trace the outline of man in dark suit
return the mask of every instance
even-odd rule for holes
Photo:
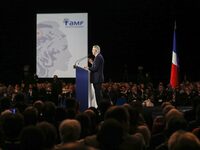
[[[104,66],[104,59],[100,52],[100,47],[98,45],[94,45],[92,49],[92,54],[95,56],[94,61],[91,59],[89,59],[89,63],[91,63],[91,67],[89,67],[89,69],[91,72],[91,83],[93,83],[97,104],[99,107],[99,104],[102,100],[103,99],[101,86],[104,81],[104,76],[103,72]]]

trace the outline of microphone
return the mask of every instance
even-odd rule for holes
[[[85,56],[77,60],[76,61],[74,65],[74,69],[75,68],[79,65],[80,62],[89,57],[87,56]]]

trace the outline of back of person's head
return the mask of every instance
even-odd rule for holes
[[[127,110],[127,109],[122,106],[113,106],[109,108],[105,114],[105,120],[110,119],[115,119],[121,123],[124,129],[128,131],[129,129],[129,114]]]
[[[163,114],[166,115],[171,109],[176,108],[172,105],[166,105],[162,110]]]
[[[34,107],[38,109],[38,111],[41,111],[43,109],[44,103],[44,102],[40,100],[36,100],[33,104]]]
[[[80,138],[81,129],[81,125],[80,125],[79,121],[78,121],[74,119],[65,119],[67,120],[63,120],[59,126],[59,132],[61,140],[63,143],[74,142]]]
[[[89,107],[88,110],[92,110],[96,115],[97,116],[99,116],[99,112],[97,108],[93,107]]]
[[[44,102],[40,100],[38,100],[33,103],[33,107],[37,109],[38,113],[38,121],[42,121],[43,119],[43,112]]]
[[[57,75],[53,75],[53,80],[57,80],[58,78],[58,76]]]
[[[166,124],[167,135],[169,136],[175,132],[175,131],[182,130],[186,130],[187,128],[187,122],[184,117],[172,117]]]
[[[98,120],[98,118],[96,114],[93,110],[89,109],[88,109],[83,112],[90,118],[91,122],[91,134],[95,134],[97,130]]]
[[[113,119],[108,119],[104,121],[100,128],[99,132],[97,134],[97,140],[99,141],[100,145],[100,149],[115,150],[116,150],[120,147],[119,146],[123,141],[123,128],[122,126],[117,120]]]
[[[80,113],[76,115],[75,119],[78,120],[81,126],[81,131],[80,138],[85,138],[85,137],[90,135],[91,133],[91,129],[92,125],[91,127],[91,121],[89,117],[89,116],[84,113]]]
[[[12,114],[12,111],[9,109],[5,109],[7,110],[2,111],[0,115],[1,120],[2,119],[8,114]]]
[[[44,103],[43,110],[43,116],[45,120],[46,121],[50,122],[54,122],[55,120],[54,121],[55,117],[56,109],[56,105],[52,102],[50,101],[48,101]]]
[[[19,135],[24,125],[24,120],[23,115],[18,112],[14,114],[14,113],[8,111],[6,112],[1,115],[1,119],[2,127],[4,134],[6,138],[6,139],[10,139],[10,140],[18,138]]]
[[[95,119],[98,119],[95,117],[97,117],[96,113],[91,109],[86,109],[84,112],[85,114],[91,118]],[[98,120],[96,120],[96,121],[97,121]]]
[[[53,148],[56,143],[57,135],[57,131],[55,126],[50,123],[44,121],[39,123],[38,122],[37,127],[41,129],[41,130],[44,134],[45,138],[44,145],[45,148]]]
[[[137,108],[133,108],[130,104],[125,104],[123,105],[127,110],[128,111],[130,118],[129,116],[130,120],[129,119],[130,122],[130,126],[135,127],[137,127],[139,125],[144,124],[144,120],[140,114],[139,110]]]
[[[145,122],[142,116],[139,112],[138,109],[130,107],[132,106],[128,104],[125,104],[124,107],[128,110],[130,118],[130,128],[129,132],[130,134],[141,133],[143,135],[146,146],[150,145],[149,144],[150,138],[151,138],[151,134],[149,129],[145,123]]]
[[[161,105],[162,110],[165,106],[170,105],[172,104],[169,102],[163,102]]]
[[[179,130],[181,131],[177,131],[171,135],[168,141],[168,149],[171,150],[199,150],[200,148],[200,142],[196,136],[190,132],[183,131]]]
[[[20,138],[21,146],[21,150],[42,150],[44,149],[44,145],[45,137],[41,129],[35,126],[28,126],[24,128],[21,133]]]
[[[175,117],[179,117],[177,118],[182,117],[183,117],[183,113],[178,110],[174,108],[173,108],[167,112],[165,116],[166,124],[171,118]]]
[[[25,110],[23,114],[24,116],[24,120],[25,126],[30,125],[36,125],[36,124],[38,121],[38,111],[35,107],[31,106],[28,106]]]
[[[194,128],[192,131],[193,134],[197,136],[200,141],[200,127],[196,127],[198,128]]]
[[[151,135],[151,133],[149,129],[146,125],[140,125],[139,127],[138,125],[137,132],[137,133],[141,133],[144,139],[144,140],[146,147],[148,147],[150,143]]]
[[[77,142],[76,143],[72,142],[74,143],[69,143],[65,144],[58,148],[55,149],[57,150],[98,150],[98,149],[91,147],[85,145]]]
[[[38,113],[42,113],[42,112],[44,106],[44,102],[40,100],[38,100],[33,103],[33,107],[35,107],[38,111]]]

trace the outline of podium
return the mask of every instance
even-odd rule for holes
[[[80,111],[83,112],[85,110],[89,107],[90,95],[90,71],[86,69],[79,66],[75,66],[76,72],[76,99],[79,103]]]

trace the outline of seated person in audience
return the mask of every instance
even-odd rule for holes
[[[177,131],[171,135],[168,141],[168,149],[171,150],[199,150],[200,148],[200,142],[198,138],[193,134],[190,132],[183,131],[179,130],[180,131]]]
[[[35,126],[31,125],[29,126],[28,126],[24,128],[23,129],[20,135],[20,147],[21,149],[19,150],[44,150],[45,137],[44,134],[41,129]]]
[[[123,142],[118,146],[119,150],[125,150],[123,149],[129,150],[133,150],[131,149],[137,150],[141,150],[145,147],[145,143],[143,135],[140,133],[136,133],[132,135],[129,134],[129,114],[127,110],[122,106],[112,106],[106,111],[104,119],[105,121],[108,119],[114,119],[120,123],[123,129],[123,137],[122,135]],[[100,144],[98,140],[96,135],[92,135],[94,136],[89,136],[85,138],[83,142],[84,142],[85,145],[88,145],[96,148],[100,148]],[[98,131],[97,136],[99,132],[100,131]],[[101,138],[103,138],[102,136]],[[101,127],[100,128],[101,130]]]
[[[63,120],[59,126],[59,133],[61,141],[61,143],[57,145],[56,144],[56,149],[60,149],[62,147],[71,143],[76,143],[77,145],[80,144],[78,141],[80,138],[81,129],[81,125],[80,125],[79,121],[78,121],[74,119],[66,119],[64,120]]]

